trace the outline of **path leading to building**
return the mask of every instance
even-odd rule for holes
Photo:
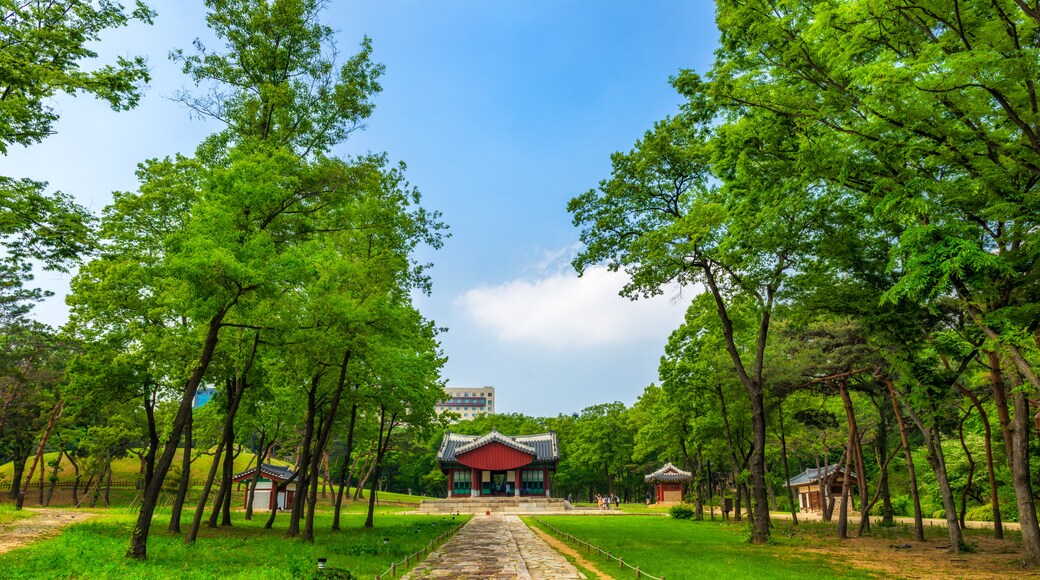
[[[0,553],[16,549],[41,539],[57,535],[61,529],[69,525],[86,521],[96,516],[97,514],[76,511],[51,508],[43,509],[32,509],[28,508],[24,511],[33,513],[33,517],[18,519],[5,525],[0,525]]]
[[[476,516],[454,536],[405,577],[410,579],[433,578],[513,580],[565,579],[576,579],[585,578],[569,562],[529,529],[516,515],[493,514],[489,516]]]

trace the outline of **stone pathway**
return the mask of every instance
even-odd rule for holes
[[[501,580],[578,579],[585,578],[574,567],[533,532],[515,515],[494,514],[489,516],[476,516],[451,539],[433,553],[422,563],[403,578],[412,579],[427,578],[490,579]]]

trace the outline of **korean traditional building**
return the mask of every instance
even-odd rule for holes
[[[830,480],[830,494],[840,501],[844,477],[843,469],[836,464],[820,468],[810,468],[788,480],[786,487],[792,488],[798,499],[798,503],[801,510],[811,512],[822,511],[821,490],[820,478],[827,478],[834,472]],[[849,476],[850,486],[858,484],[855,472],[850,472]]]
[[[291,468],[264,463],[260,468],[261,472],[254,491],[253,504],[253,510],[279,510],[292,509],[298,485],[296,481],[291,482],[275,496],[273,492],[277,490],[278,485],[292,478],[295,474]],[[253,479],[258,467],[254,467],[248,470],[234,475],[232,481],[236,483],[250,483]],[[243,508],[248,500],[248,493],[245,493]]]
[[[474,497],[551,497],[551,474],[555,472],[559,458],[559,453],[556,434],[552,432],[533,435],[508,436],[493,430],[484,436],[466,435],[447,432],[437,454],[441,469],[447,476],[447,498]]]
[[[657,471],[645,476],[645,481],[655,485],[655,497],[657,503],[680,503],[683,499],[683,492],[682,487],[683,483],[692,480],[692,473],[681,470],[673,465],[669,462]]]

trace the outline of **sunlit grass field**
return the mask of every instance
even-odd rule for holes
[[[203,527],[196,545],[186,546],[181,536],[167,534],[168,512],[157,514],[149,541],[148,561],[140,562],[124,558],[134,520],[133,513],[111,513],[89,522],[68,527],[60,536],[0,555],[0,578],[199,578],[307,578],[316,570],[318,558],[327,558],[329,567],[348,570],[356,577],[369,578],[386,570],[391,564],[420,549],[438,535],[465,521],[467,517],[399,515],[404,508],[378,507],[374,529],[363,529],[364,505],[350,505],[341,521],[342,531],[330,532],[332,516],[330,511],[321,511],[316,519],[314,544],[285,537],[289,519],[287,514],[279,514],[273,530],[265,530],[266,514],[259,514],[251,521],[245,521],[241,513],[233,514],[234,527],[211,529]],[[184,514],[182,529],[188,529],[191,511]]]
[[[638,566],[648,574],[673,580],[712,578],[753,578],[757,580],[781,579],[872,578],[868,572],[848,567],[833,559],[798,550],[792,542],[782,537],[765,546],[751,545],[748,541],[749,532],[745,525],[705,521],[682,520],[660,517],[612,517],[544,516],[539,519],[561,530],[572,534],[623,558],[633,566]],[[582,555],[612,577],[629,579],[635,576],[631,570],[620,572],[616,561],[610,561],[594,552]],[[524,518],[529,524],[534,523],[532,518]]]
[[[3,525],[11,523],[19,519],[27,518],[33,516],[32,512],[21,510],[16,510],[12,504],[0,504],[0,525]]]

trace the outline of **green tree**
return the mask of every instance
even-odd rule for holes
[[[90,46],[98,41],[104,31],[124,26],[135,19],[150,24],[155,13],[139,1],[130,13],[119,3],[66,0],[49,2],[3,0],[0,4],[0,132],[0,154],[5,155],[12,144],[27,146],[39,142],[52,133],[58,114],[48,102],[59,93],[86,93],[108,102],[114,110],[125,110],[135,107],[140,97],[142,85],[149,80],[144,57],[118,58],[116,64],[102,66],[94,70],[81,70],[82,63],[98,56]],[[0,264],[0,317],[11,321],[25,315],[33,303],[45,296],[40,290],[23,288],[31,280],[30,261],[36,260],[48,269],[65,271],[69,264],[90,249],[90,213],[62,192],[46,193],[47,183],[27,178],[0,176],[0,241],[6,253]]]
[[[571,201],[568,208],[586,246],[573,264],[578,271],[603,261],[614,271],[623,268],[632,277],[621,293],[630,297],[658,295],[668,283],[703,285],[713,298],[725,340],[724,345],[752,407],[753,449],[749,463],[754,509],[754,542],[767,542],[769,534],[765,455],[766,440],[763,367],[772,316],[790,270],[811,253],[821,212],[838,201],[833,191],[806,180],[793,169],[792,158],[811,153],[812,143],[804,139],[787,119],[765,112],[740,117],[738,109],[723,110],[711,102],[707,88],[694,75],[682,75],[674,84],[687,99],[683,114],[657,123],[629,153],[614,153],[612,178]],[[749,330],[752,350],[742,354],[730,310],[735,296],[753,301],[756,321]]]
[[[139,0],[129,13],[120,3],[107,0],[92,2],[65,0],[47,2],[4,0],[0,5],[3,16],[0,22],[0,70],[4,71],[0,84],[0,154],[6,154],[10,144],[28,145],[39,142],[52,133],[59,114],[49,105],[49,100],[58,93],[86,93],[108,102],[114,110],[131,109],[139,102],[141,85],[149,80],[147,64],[143,57],[126,58],[118,57],[115,65],[106,65],[90,71],[81,70],[81,64],[99,56],[91,46],[98,41],[104,31],[125,26],[135,19],[150,24],[156,13]]]
[[[382,69],[368,60],[371,48],[366,39],[360,52],[337,68],[330,53],[333,30],[317,21],[321,3],[311,0],[281,0],[270,3],[210,0],[208,21],[216,36],[226,42],[226,53],[199,48],[196,56],[175,55],[195,81],[215,90],[200,98],[182,95],[183,102],[226,123],[228,127],[201,145],[196,160],[178,158],[146,163],[140,171],[141,192],[118,196],[103,225],[109,236],[101,257],[84,268],[77,280],[77,315],[91,321],[122,321],[125,311],[118,294],[141,296],[130,304],[150,303],[147,316],[161,323],[143,330],[155,344],[164,344],[183,356],[173,381],[182,384],[179,408],[156,466],[154,482],[146,490],[127,556],[145,559],[149,526],[161,487],[190,414],[192,400],[213,359],[222,329],[235,324],[235,307],[290,287],[303,262],[294,250],[305,239],[322,234],[316,227],[322,217],[340,211],[354,200],[360,168],[324,155],[372,109],[369,97],[380,89],[375,81]],[[139,319],[143,311],[135,309],[128,318]],[[164,219],[172,213],[174,220],[168,226]]]

